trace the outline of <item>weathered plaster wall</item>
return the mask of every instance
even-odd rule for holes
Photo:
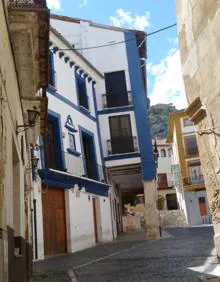
[[[25,136],[24,134],[17,135],[16,132],[16,124],[24,124],[19,91],[13,55],[10,43],[7,23],[6,19],[7,13],[7,6],[4,7],[4,1],[0,1],[0,32],[1,36],[0,45],[0,228],[2,229],[0,237],[0,281],[8,281],[8,259],[7,246],[8,242],[7,235],[7,227],[10,227],[15,233],[13,235],[25,237],[26,220],[25,219],[25,168],[27,158]],[[21,146],[21,140],[22,136],[23,135],[23,146],[24,150],[22,161]]]
[[[206,111],[207,116],[203,121],[198,124],[197,129],[199,132],[197,136],[202,168],[204,174],[213,221],[215,232],[215,241],[219,257],[220,255],[220,140],[219,136],[220,120],[219,110],[220,104],[220,75],[219,77],[220,63],[219,57],[220,51],[220,35],[219,31],[220,21],[220,0],[196,0],[192,1],[188,0],[176,0],[177,12],[177,17],[182,66],[183,75],[184,79],[187,98],[189,103],[199,96]]]

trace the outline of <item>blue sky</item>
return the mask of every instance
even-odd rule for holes
[[[131,28],[142,29],[148,33],[165,26],[170,25],[176,22],[175,5],[175,0],[112,0],[108,1],[98,0],[46,0],[53,13],[85,19],[104,24],[108,24]],[[176,26],[173,28],[165,31],[148,38],[147,44],[148,52],[147,70],[148,72],[148,94],[153,104],[158,103],[173,103],[179,108],[186,106],[185,94],[184,94],[179,55]]]

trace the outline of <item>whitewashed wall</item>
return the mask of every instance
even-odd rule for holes
[[[188,220],[190,225],[201,225],[202,223],[202,218],[200,214],[199,203],[199,197],[205,197],[207,210],[208,214],[209,212],[209,207],[206,190],[202,190],[204,191],[185,191],[185,199],[187,208],[188,216]]]
[[[101,222],[101,231],[102,236],[101,237],[101,241],[104,242],[113,240],[113,239],[112,220],[111,215],[110,198],[103,197],[99,197],[100,208]]]

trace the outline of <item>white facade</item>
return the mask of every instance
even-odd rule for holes
[[[51,167],[50,161],[45,169],[46,157],[42,156],[41,150],[34,152],[41,160],[41,172],[48,171],[53,174],[59,179],[72,177],[73,184],[69,188],[65,188],[66,183],[65,180],[59,180],[60,184],[53,179],[46,179],[42,176],[42,184],[46,185],[46,188],[41,187],[41,180],[35,183],[34,197],[37,202],[37,257],[35,251],[35,259],[43,259],[48,250],[44,215],[46,210],[44,203],[45,193],[49,193],[53,189],[57,190],[64,189],[65,228],[66,246],[66,252],[75,252],[93,246],[98,242],[104,242],[113,240],[117,234],[112,213],[111,201],[115,200],[114,188],[103,183],[105,180],[102,156],[100,145],[100,140],[94,96],[94,88],[98,92],[98,85],[102,83],[103,78],[102,74],[92,66],[79,54],[73,51],[66,51],[61,57],[59,52],[54,51],[57,47],[60,49],[67,49],[67,42],[58,34],[52,30],[50,34],[51,47],[53,58],[53,68],[55,76],[54,85],[49,87],[47,95],[49,100],[48,107],[48,122],[55,118],[59,120],[59,129],[54,137],[55,142],[60,142],[60,161],[65,163],[64,169]],[[85,166],[85,147],[82,132],[90,134],[94,143],[94,152],[95,162],[93,165],[97,166],[97,180],[92,179],[87,173]],[[89,103],[87,110],[80,106],[76,77],[85,77],[86,91]],[[74,149],[70,136],[74,136]],[[109,193],[100,190],[109,188]],[[73,67],[72,61],[77,68]],[[57,151],[53,152],[57,155]]]

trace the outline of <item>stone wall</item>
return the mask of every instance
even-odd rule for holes
[[[191,104],[195,98],[199,97],[205,110],[206,116],[197,126],[197,138],[201,162],[211,210],[215,234],[215,245],[217,249],[218,256],[220,256],[220,137],[220,117],[219,113],[220,105],[220,78],[219,74],[220,66],[220,35],[219,31],[220,21],[220,0],[176,0],[177,16],[179,39],[183,75],[186,93],[189,104]]]
[[[160,225],[162,228],[169,227],[184,227],[188,226],[184,213],[180,210],[171,210],[169,211],[160,211]]]

